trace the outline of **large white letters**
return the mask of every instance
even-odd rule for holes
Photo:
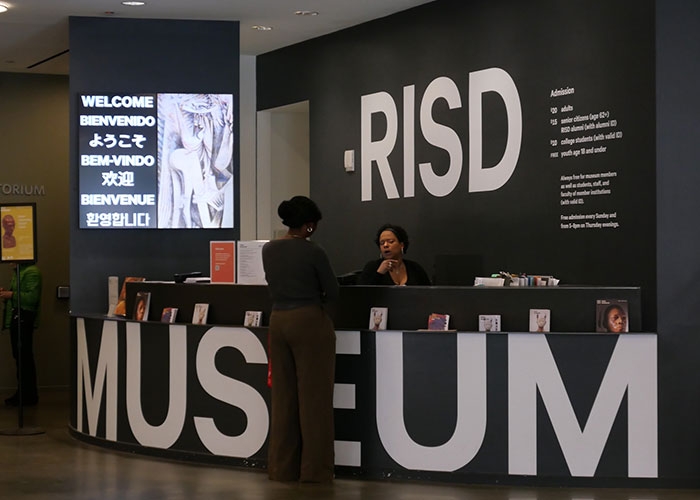
[[[522,139],[522,111],[518,92],[514,82],[507,72],[498,67],[469,73],[469,187],[468,192],[494,191],[500,188],[510,179],[517,165]],[[393,199],[400,197],[388,157],[393,152],[398,136],[398,112],[394,98],[386,91],[361,96],[361,201],[372,201],[372,167],[375,162],[387,197]],[[462,104],[458,87],[451,78],[444,76],[434,79],[426,88],[420,102],[420,131],[428,143],[447,152],[450,161],[447,170],[442,176],[435,173],[433,162],[425,160],[419,164],[420,179],[427,192],[436,197],[443,197],[452,193],[459,183],[463,167],[463,150],[460,138],[453,129],[434,120],[433,109],[436,102],[441,99],[445,100],[450,110],[461,108]],[[502,159],[495,165],[483,166],[482,97],[485,92],[496,92],[504,101],[508,126],[506,147]],[[403,88],[403,197],[415,197],[415,85],[408,85]],[[373,115],[382,115],[386,122],[386,131],[382,137],[373,139]]]
[[[216,415],[191,417],[200,443],[214,455],[247,458],[259,453],[267,438],[270,421],[262,382],[257,388],[217,371],[216,356],[223,349],[234,349],[242,354],[246,363],[266,365],[267,355],[262,339],[246,328],[211,327],[195,346],[196,379],[187,367],[187,325],[160,325],[169,331],[169,357],[168,410],[162,424],[146,423],[141,405],[141,379],[149,374],[141,357],[141,323],[103,320],[101,335],[87,335],[84,318],[76,318],[76,338],[77,387],[76,430],[94,436],[103,424],[107,441],[118,441],[119,401],[119,328],[126,328],[126,375],[126,414],[133,436],[140,445],[169,449],[182,435],[186,418],[200,407],[187,405],[188,385],[200,388],[210,396],[242,410],[247,420],[239,436],[226,435],[217,428]],[[577,394],[569,395],[546,336],[529,334],[507,334],[507,431],[508,475],[537,475],[538,444],[537,427],[539,394],[572,477],[594,477],[623,401],[627,403],[627,455],[629,478],[658,478],[657,337],[647,334],[623,334],[618,338],[587,418],[580,423],[571,404],[577,402]],[[404,336],[404,332],[386,331],[373,334],[376,350],[376,422],[378,436],[387,455],[403,468],[410,470],[451,472],[467,467],[479,452],[495,454],[505,460],[506,446],[483,450],[487,424],[487,394],[502,393],[506,388],[486,378],[487,340],[496,338],[486,334],[456,333],[456,394],[446,397],[457,397],[454,430],[447,442],[436,446],[422,445],[412,440],[404,418]],[[364,395],[351,380],[336,384],[334,407],[340,411],[363,411],[373,404],[358,404]],[[362,441],[336,440],[336,465],[362,467]],[[336,352],[340,355],[361,356],[361,332],[337,331]],[[436,414],[436,421],[451,421],[452,415],[438,415],[444,409],[439,404],[426,410]],[[492,416],[490,422],[499,433],[505,417]],[[98,358],[90,363],[88,352],[94,353],[99,342]],[[424,363],[444,363],[442,359],[425,359]]]
[[[514,82],[507,72],[498,68],[491,68],[486,70],[470,73],[469,98],[469,143],[470,151],[469,192],[494,191],[503,186],[511,177],[517,164],[520,150],[522,135],[522,114],[519,96]],[[482,161],[483,138],[482,133],[482,94],[489,91],[497,92],[504,99],[508,121],[508,129],[507,142],[504,154],[501,160],[495,167],[483,168]]]
[[[212,327],[202,338],[197,351],[196,364],[198,378],[203,389],[209,394],[219,400],[241,409],[247,417],[247,427],[241,436],[227,436],[218,430],[213,418],[194,417],[194,423],[201,441],[208,450],[217,455],[240,457],[249,457],[258,451],[264,443],[269,429],[269,421],[267,405],[262,397],[253,387],[225,376],[215,369],[215,354],[222,348],[228,347],[236,349],[241,352],[248,363],[267,364],[267,355],[264,347],[253,333],[245,328]]]
[[[77,428],[80,432],[84,432],[83,419],[83,404],[86,403],[88,422],[88,431],[91,436],[96,436],[103,392],[106,386],[106,435],[106,439],[117,440],[117,390],[118,348],[117,321],[104,321],[102,327],[101,342],[94,385],[91,378],[84,318],[77,318]]]
[[[335,465],[360,467],[362,465],[361,458],[361,442],[357,441],[340,440],[336,439],[334,442],[335,458]],[[361,335],[360,331],[336,331],[336,354],[347,355],[355,355],[359,356],[361,353]],[[355,384],[343,383],[335,383],[333,405],[334,409],[356,409],[356,388]]]
[[[440,98],[444,98],[447,102],[450,109],[461,108],[461,100],[458,88],[452,80],[446,77],[436,79],[428,85],[421,104],[420,113],[421,128],[425,138],[430,144],[440,147],[449,153],[450,159],[449,169],[443,176],[439,176],[433,171],[431,162],[422,163],[419,165],[420,175],[426,190],[436,197],[442,197],[451,193],[458,184],[462,170],[463,156],[460,140],[456,132],[447,126],[436,123],[432,117],[433,104]]]
[[[187,344],[186,325],[169,325],[170,350],[169,363],[169,403],[166,417],[162,425],[151,425],[144,419],[141,402],[142,365],[149,365],[141,361],[141,331],[140,323],[129,322],[126,327],[127,349],[126,405],[129,423],[135,438],[143,445],[158,448],[168,448],[176,442],[181,433],[185,421],[187,405]]]
[[[630,477],[658,477],[657,432],[657,386],[656,337],[652,335],[620,335],[584,429],[580,427],[545,336],[524,334],[510,334],[508,338],[509,362],[508,366],[509,424],[509,474],[537,475],[537,390],[541,396],[572,476],[590,477],[594,475],[625,392],[628,396],[628,465]]]
[[[457,419],[454,432],[450,440],[443,445],[431,447],[421,445],[412,440],[405,427],[403,411],[403,332],[382,332],[376,335],[376,414],[379,436],[388,454],[398,463],[407,469],[437,471],[454,471],[469,463],[480,449],[486,431],[486,338],[485,334],[457,335]],[[424,362],[442,363],[439,359]]]
[[[376,161],[378,168],[387,197],[390,199],[399,197],[398,189],[392,175],[388,160],[388,156],[395,146],[398,128],[398,120],[396,106],[391,96],[385,92],[381,92],[361,97],[361,103],[362,114],[361,121],[361,144],[362,201],[371,200],[372,193],[371,182],[371,169],[372,161]],[[376,113],[382,113],[385,117],[387,124],[386,135],[380,140],[372,142],[372,115]]]

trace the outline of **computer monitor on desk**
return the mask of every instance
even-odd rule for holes
[[[358,279],[363,270],[356,270],[354,271],[337,276],[338,283],[342,286],[349,285],[357,285]]]
[[[470,254],[457,254],[455,255],[436,255],[434,261],[434,267],[433,284],[437,286],[473,286],[475,277],[484,275],[482,255]]]

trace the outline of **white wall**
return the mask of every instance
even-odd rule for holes
[[[257,198],[256,193],[256,95],[256,57],[240,55],[240,62],[240,178],[240,240],[252,240],[257,239],[256,232]]]
[[[285,233],[286,229],[277,216],[277,207],[281,201],[296,195],[310,196],[309,149],[309,116],[308,101],[262,111],[257,114],[257,154],[257,191],[258,195],[257,208],[257,239],[271,239]]]

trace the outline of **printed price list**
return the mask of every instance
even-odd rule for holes
[[[584,156],[607,153],[610,142],[622,139],[624,135],[619,126],[618,120],[613,116],[609,110],[600,110],[588,112],[583,110],[579,112],[572,104],[558,104],[550,106],[550,122],[551,132],[549,157],[553,159],[576,158]]]
[[[573,86],[560,89],[555,89],[550,92],[549,124],[551,133],[549,158],[558,159],[588,157],[607,153],[611,142],[621,140],[624,135],[615,116],[607,109],[585,109],[581,106],[575,107],[571,102],[576,90]],[[612,196],[618,175],[617,170],[573,172],[560,176],[560,230],[617,230],[620,226],[617,211],[600,210],[601,205],[596,201]],[[590,167],[589,162],[580,164]]]

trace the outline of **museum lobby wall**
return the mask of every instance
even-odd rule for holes
[[[697,262],[700,246],[693,217],[700,212],[700,201],[696,195],[700,154],[696,148],[700,109],[696,90],[700,85],[700,70],[696,56],[700,51],[700,7],[690,0],[654,2],[599,2],[611,8],[623,29],[608,35],[598,48],[629,47],[623,36],[631,34],[644,40],[643,48],[630,48],[643,56],[640,73],[625,73],[614,64],[611,71],[623,80],[615,83],[615,95],[626,103],[627,122],[619,128],[646,138],[647,142],[627,141],[614,158],[621,172],[627,173],[632,192],[622,198],[632,230],[626,239],[610,245],[604,275],[621,285],[643,285],[647,303],[646,328],[659,334],[659,476],[673,480],[697,480],[700,467],[700,433],[695,422],[700,408],[695,354],[699,351],[700,320],[696,313],[699,299],[700,267]],[[496,41],[445,43],[444,52],[435,51],[418,35],[426,32],[428,23],[444,21],[459,5],[455,2],[436,2],[417,12],[408,12],[259,57],[258,110],[306,100],[311,102],[312,196],[320,199],[325,215],[319,238],[330,253],[338,272],[354,269],[373,256],[372,231],[389,216],[401,223],[403,215],[388,201],[375,166],[373,196],[379,206],[376,212],[360,201],[360,97],[387,90],[402,115],[404,87],[414,84],[419,105],[425,88],[437,76],[448,76],[457,82],[462,100],[462,114],[452,119],[467,122],[468,73],[488,66],[463,63],[459,72],[444,53],[459,51],[490,54]],[[7,106],[6,96],[22,96],[30,103],[29,89],[54,77],[0,74],[3,89],[13,81],[1,105],[3,152],[21,146],[19,152],[37,154],[41,159],[33,163],[45,178],[62,169],[63,175],[50,184],[63,187],[61,202],[44,211],[44,198],[38,199],[40,239],[54,243],[45,251],[40,240],[39,256],[46,276],[50,272],[46,258],[65,252],[54,277],[45,281],[45,306],[66,307],[54,298],[54,286],[66,280],[68,256],[68,208],[77,201],[68,189],[67,100],[54,110],[60,124],[51,126],[43,112],[25,104],[18,109]],[[469,229],[456,214],[466,211],[457,206],[447,226],[426,224],[439,213],[436,199],[429,199],[421,211],[406,211],[405,223],[414,238],[411,254],[429,267],[445,236],[453,239],[456,232],[468,248],[482,233]],[[361,78],[362,63],[347,68],[347,75],[331,67],[329,78],[298,61],[326,45],[326,60],[348,53],[358,60],[354,45],[372,51],[391,63],[397,49],[403,61],[410,60],[398,83],[382,68],[381,59]],[[507,225],[497,225],[493,239],[532,256],[537,253],[526,227],[511,233]],[[324,188],[360,207],[349,226],[323,195]],[[50,366],[49,353],[60,352],[67,333],[67,321],[49,335],[59,343],[37,354],[41,367]],[[579,49],[567,55],[573,59],[586,55],[591,39],[577,18],[567,18],[567,27],[581,29]],[[525,32],[536,38],[550,27],[536,22],[538,10],[552,4],[536,2]],[[345,149],[355,149],[358,169],[352,178],[333,179],[335,175],[346,176],[342,162]],[[448,124],[458,132],[467,159],[468,131],[454,120]],[[60,138],[59,144],[37,149],[34,135]],[[391,45],[397,30],[401,32],[395,43],[405,42],[418,55],[411,57]],[[8,178],[3,157],[2,183],[35,182],[24,169],[18,182]],[[106,304],[106,283],[100,280],[95,291],[98,308]],[[515,23],[508,9],[514,2],[487,2],[503,10],[504,22]],[[468,193],[465,168],[460,196],[485,198],[478,193]],[[416,146],[417,160],[425,162],[430,146]],[[27,123],[23,137],[10,133],[17,123]],[[353,132],[352,142],[339,140],[342,127]],[[44,237],[47,217],[57,238]],[[488,215],[475,201],[468,204],[480,216]],[[590,22],[612,22],[605,11]],[[3,372],[2,387],[11,385],[11,373]],[[314,86],[291,75],[318,78]],[[549,272],[546,259],[538,269],[522,271]],[[279,89],[277,74],[285,74],[285,87]],[[502,150],[495,146],[490,155],[495,162]],[[625,24],[619,10],[633,12]],[[480,19],[481,12],[474,6],[470,17]],[[644,33],[634,27],[642,15]],[[539,152],[554,152],[546,141]],[[75,265],[80,269],[79,249],[75,248]],[[494,130],[504,130],[504,121],[493,124]],[[52,380],[43,379],[40,371],[40,385],[51,385]],[[38,335],[48,337],[44,321]],[[580,239],[582,249],[591,249],[585,238]],[[597,241],[594,246],[604,254],[605,245]],[[396,183],[403,194],[402,179],[396,174]],[[9,360],[9,348],[3,344],[3,356]],[[417,77],[422,66],[431,74]],[[375,141],[384,131],[377,124]],[[574,6],[589,6],[591,2],[573,2]],[[446,163],[448,155],[442,150],[440,162]],[[495,102],[493,115],[503,114]],[[520,200],[518,193],[510,193],[510,200]],[[64,369],[56,365],[57,380]],[[534,189],[528,196],[537,197],[541,193]],[[644,281],[631,278],[637,271]],[[319,132],[319,124],[329,125],[333,125]],[[523,141],[528,138],[524,120]],[[417,34],[409,41],[405,32]],[[556,247],[563,256],[567,247]],[[318,145],[321,138],[331,146]],[[546,213],[535,207],[534,215]],[[37,134],[26,134],[26,130],[38,130]],[[67,88],[67,78],[58,85]],[[501,131],[501,149],[506,140]],[[539,85],[535,77],[529,85]],[[418,189],[416,198],[425,197]]]
[[[659,478],[697,482],[700,463],[700,433],[695,422],[700,403],[696,362],[700,324],[697,314],[700,239],[693,227],[696,213],[698,102],[699,7],[691,1],[651,2],[463,2],[443,0],[258,57],[258,110],[304,100],[310,103],[312,195],[320,204],[325,216],[316,240],[326,247],[338,272],[353,271],[375,256],[374,229],[386,221],[406,226],[412,238],[410,255],[430,270],[438,254],[483,254],[486,273],[501,271],[553,274],[569,284],[641,285],[643,292],[643,329],[659,334]],[[482,188],[484,171],[502,161],[513,139],[520,139],[515,170],[502,186]],[[606,214],[619,226],[572,224],[579,215]],[[585,183],[587,175],[615,173],[601,191]],[[344,172],[344,152],[355,151],[355,173]],[[483,157],[469,157],[481,144]],[[482,113],[469,114],[481,101]],[[599,141],[598,130],[608,128]]]
[[[38,262],[43,274],[42,304],[39,328],[35,332],[35,357],[38,368],[38,383],[43,389],[68,386],[68,343],[69,339],[68,300],[56,298],[56,286],[68,286],[69,231],[68,210],[70,197],[68,187],[68,77],[51,75],[33,75],[13,73],[0,73],[0,149],[2,156],[0,163],[0,203],[36,203],[38,231]],[[0,334],[0,391],[13,391],[16,386],[15,366],[11,354],[9,333]],[[8,288],[13,273],[10,264],[0,265],[0,286]]]
[[[386,222],[405,226],[412,239],[408,256],[423,264],[430,275],[440,255],[481,256],[484,273],[506,272],[555,275],[563,284],[632,285],[643,287],[645,328],[654,329],[655,196],[654,131],[654,1],[564,2],[549,0],[521,3],[506,1],[466,3],[453,0],[441,0],[258,57],[258,110],[308,99],[310,104],[311,191],[324,211],[323,227],[316,237],[327,249],[339,274],[359,269],[377,254],[373,240],[376,228]],[[345,172],[343,161],[346,151],[355,152],[355,172]]]

